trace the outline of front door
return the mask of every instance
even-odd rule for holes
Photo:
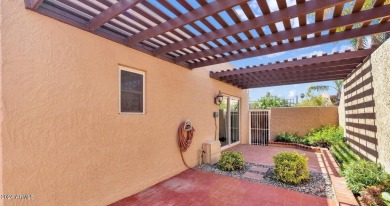
[[[221,143],[222,148],[226,148],[233,145],[238,144],[240,139],[240,112],[239,114],[240,108],[240,103],[239,98],[234,97],[224,96],[223,100],[219,107],[219,139]]]

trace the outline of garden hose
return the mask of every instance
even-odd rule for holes
[[[179,127],[178,132],[179,144],[181,155],[182,160],[185,165],[189,168],[190,168],[186,162],[185,161],[183,156],[183,152],[185,152],[190,146],[192,142],[193,137],[195,130],[192,124],[189,120],[184,121]]]

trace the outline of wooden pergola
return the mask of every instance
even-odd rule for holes
[[[202,0],[85,0],[25,0],[25,6],[29,9],[92,33],[181,66],[191,69],[227,62],[281,52],[390,31],[390,5],[384,5],[385,0],[376,0],[372,8],[362,10],[365,0],[313,0],[309,1],[297,0],[292,6],[285,0],[272,0],[276,5],[271,5],[265,0],[216,0],[212,1]],[[309,81],[321,81],[344,78],[374,50],[368,50],[349,52],[297,60],[262,66],[258,66],[230,71],[212,73],[211,77],[242,88],[249,88],[284,84],[301,83]],[[350,12],[345,11],[346,4],[353,4]],[[313,22],[308,21],[313,18]]]
[[[243,68],[234,69],[229,71],[215,72],[210,74],[211,77],[244,89],[260,87],[292,84],[312,82],[320,81],[344,79],[374,51],[374,49],[364,49],[366,50],[350,51],[345,51],[344,53],[324,54],[320,56],[304,57],[299,60],[295,58],[290,61],[286,60],[282,62],[276,62],[275,64],[261,65]]]

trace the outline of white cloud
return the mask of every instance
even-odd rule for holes
[[[274,91],[272,88],[270,91],[269,89],[269,93],[272,93],[270,94],[274,93]]]
[[[307,57],[311,57],[315,55],[319,56],[323,56],[321,55],[325,53],[325,52],[318,50],[312,52],[299,55],[298,58]]]
[[[299,21],[298,17],[293,17],[295,18],[290,19],[291,27],[294,28],[299,27]]]
[[[350,50],[354,49],[349,45],[342,45],[340,48],[341,51]]]
[[[244,11],[241,9],[236,8],[235,10],[234,8],[234,10],[238,16],[239,16],[241,20],[245,21],[248,20],[247,16],[246,16]]]
[[[281,52],[277,53],[273,53],[265,56],[268,58],[272,58],[280,56],[286,53],[287,52]]]
[[[342,46],[338,47],[337,46],[333,48],[332,49],[331,53],[339,52],[343,52],[347,50],[353,50],[353,48],[349,45],[340,45]]]
[[[278,11],[279,10],[276,0],[267,0],[268,5],[271,12]]]
[[[299,86],[295,84],[294,83],[293,87],[296,88]]]
[[[262,15],[262,13],[256,1],[254,0],[253,0],[249,2],[249,5],[252,10],[254,13],[254,14],[256,17]]]
[[[296,90],[293,90],[289,91],[288,97],[295,97],[296,95],[297,90],[296,92]]]
[[[287,0],[287,6],[289,7],[295,5],[296,5],[296,0]]]
[[[283,23],[284,22],[279,22],[275,23],[276,26],[278,31],[281,32],[279,31],[284,31],[285,29]]]

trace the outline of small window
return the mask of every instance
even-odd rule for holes
[[[119,72],[120,80],[120,113],[136,113],[143,114],[145,110],[144,106],[145,90],[145,74],[144,72],[131,69],[123,67],[120,67],[120,74]]]

